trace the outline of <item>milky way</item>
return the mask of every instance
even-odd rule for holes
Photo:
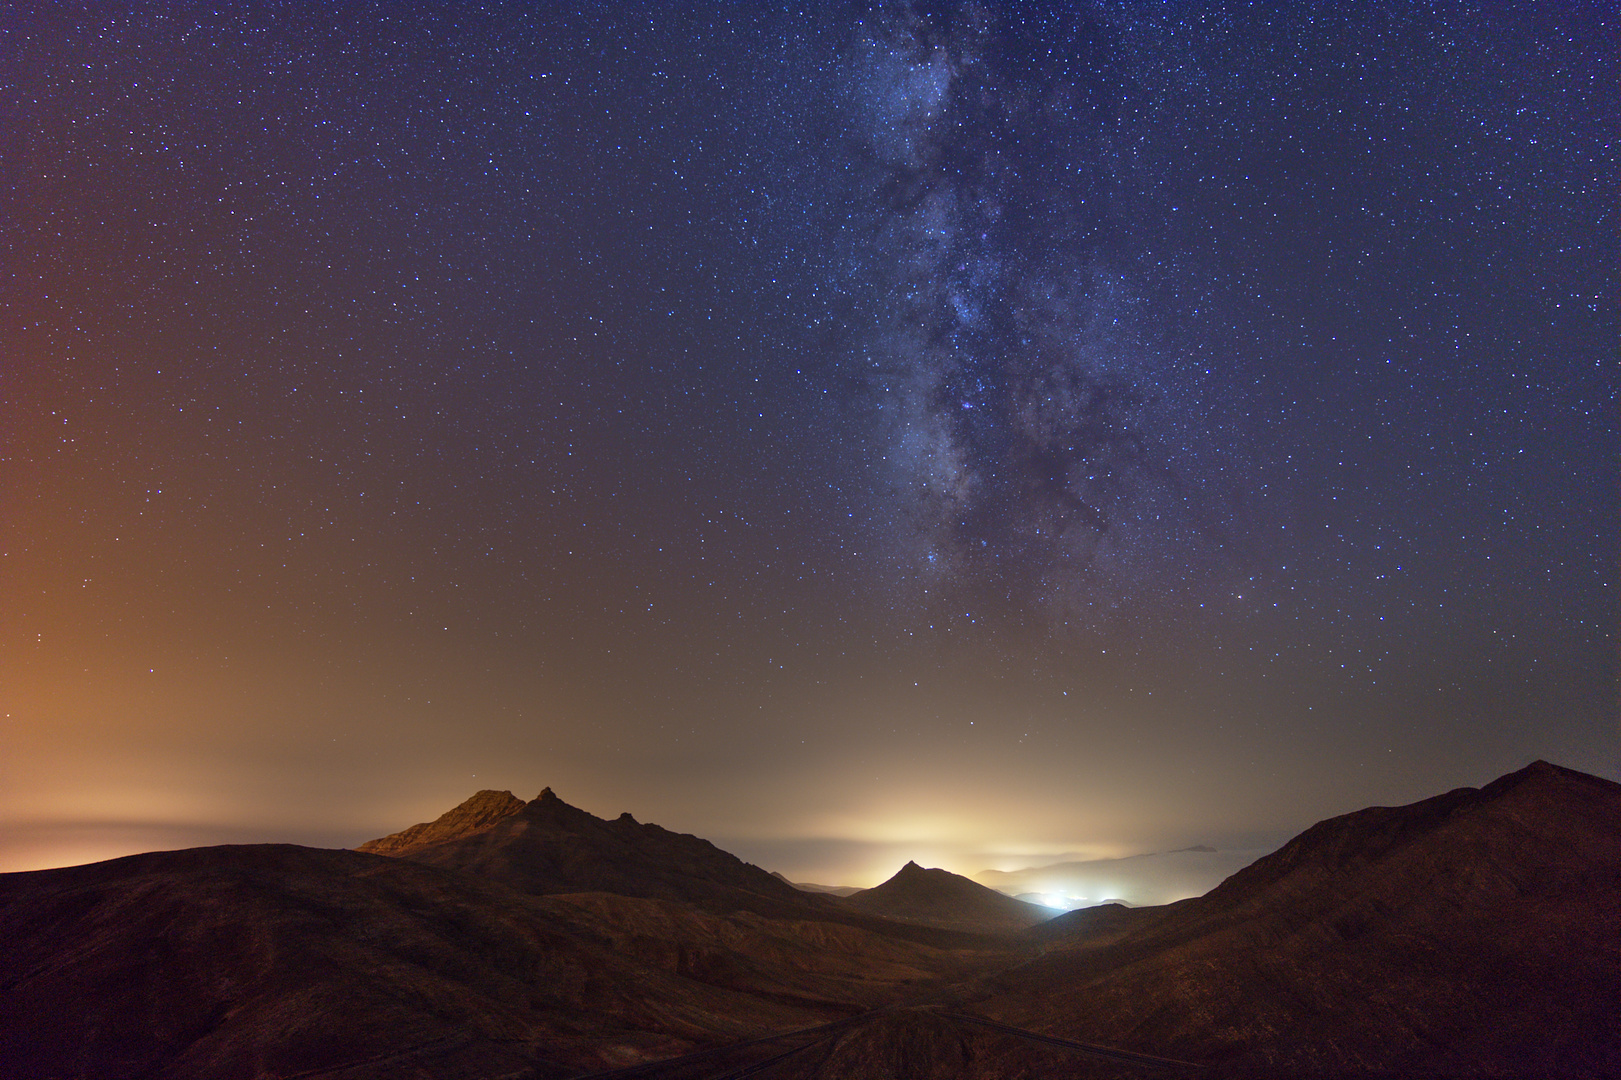
[[[1184,569],[1210,539],[1216,508],[1196,486],[1174,440],[1190,404],[1164,384],[1179,379],[1178,361],[1144,338],[1140,280],[1120,254],[1134,223],[1122,220],[1113,192],[1138,178],[1124,155],[1120,107],[1130,85],[1120,66],[1120,31],[1082,12],[1014,20],[972,6],[935,15],[897,8],[867,24],[845,58],[849,90],[843,100],[857,144],[851,262],[876,299],[877,314],[853,346],[870,366],[885,417],[897,556],[916,583],[956,601],[992,600],[1041,609],[1054,622],[1172,585],[1162,565],[1169,556]]]

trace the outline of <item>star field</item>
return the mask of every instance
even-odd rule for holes
[[[554,789],[574,804],[695,831],[799,880],[856,879],[898,856],[969,871],[1024,853],[1121,853],[1197,843],[1263,847],[1328,814],[1483,781],[1537,757],[1615,777],[1615,54],[1613,28],[1589,8],[1406,4],[1052,4],[579,7],[374,3],[34,9],[0,24],[0,90],[12,119],[0,141],[0,563],[5,869],[238,837],[346,845],[435,813],[478,788]]]

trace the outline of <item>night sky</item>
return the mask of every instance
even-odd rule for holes
[[[0,870],[57,865],[160,847],[267,839],[344,847],[434,816],[480,788],[504,788],[695,833],[796,880],[873,885],[909,858],[963,872],[1206,845],[1259,853],[1325,816],[1482,783],[1538,758],[1618,779],[1616,694],[1618,37],[1596,6],[1548,3],[1118,3],[1076,4],[603,4],[299,3],[22,5],[0,20]]]

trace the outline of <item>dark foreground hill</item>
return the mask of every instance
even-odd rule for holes
[[[0,876],[0,1078],[277,1078],[548,1080],[643,1063],[643,1080],[749,1075],[768,1080],[1114,1077],[1576,1077],[1621,1075],[1621,785],[1540,763],[1480,789],[1463,789],[1402,808],[1374,808],[1324,822],[1202,897],[1161,908],[1080,910],[1000,939],[899,924],[816,897],[772,895],[784,883],[700,841],[625,818],[607,822],[548,798],[514,808],[498,795],[395,846],[405,857],[268,845],[147,854],[83,867]],[[915,866],[894,879],[909,890],[935,883]]]
[[[153,853],[68,869],[0,875],[0,1076],[8,1078],[211,1078],[341,1076],[347,1080],[407,1076],[456,1080],[502,1076],[561,1077],[673,1056],[840,1019],[1011,959],[1011,954],[938,949],[837,923],[766,919],[747,912],[727,918],[668,901],[591,893],[539,898],[466,874],[358,852],[259,844]]]
[[[1020,1026],[1220,1065],[1226,1074],[1263,1076],[1564,1077],[1621,1076],[1621,785],[1540,762],[1480,789],[1460,789],[1407,807],[1367,809],[1320,823],[1198,899],[1096,919],[1040,958],[999,978],[1000,990],[974,1010]]]

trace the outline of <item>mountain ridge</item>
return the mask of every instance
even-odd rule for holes
[[[600,892],[692,903],[711,909],[762,909],[762,913],[803,912],[825,903],[700,838],[639,822],[628,811],[609,821],[567,803],[546,786],[535,799],[480,826],[397,847],[393,856],[440,868],[473,873],[523,892],[544,895],[577,892]],[[360,846],[372,850],[392,839],[387,837]]]
[[[493,795],[446,823],[443,839],[399,856],[274,844],[164,851],[71,868],[0,875],[0,921],[9,931],[0,971],[0,1079],[141,1075],[156,1080],[214,1080],[271,1074],[455,1080],[511,1075],[553,1080],[636,1064],[644,1077],[692,1077],[694,1065],[656,1062],[721,1046],[745,1069],[781,1052],[749,1041],[836,1026],[821,1048],[770,1066],[776,1080],[865,1080],[900,1075],[983,1080],[1009,1076],[1119,1077],[1118,1067],[1006,1034],[1008,1030],[1202,1064],[1211,1080],[1433,1076],[1565,1080],[1621,1071],[1621,784],[1539,762],[1478,788],[1461,788],[1402,807],[1370,807],[1320,822],[1202,896],[1155,908],[1100,907],[1071,912],[1017,933],[970,934],[884,919],[830,898],[777,899],[730,883],[789,885],[697,838],[620,817],[608,822],[545,793],[515,813]],[[887,902],[998,895],[972,881],[910,863],[870,893]],[[695,900],[605,892],[614,875],[645,870]],[[503,862],[533,857],[549,893],[502,880]],[[570,865],[564,856],[600,842],[599,860]],[[690,865],[712,875],[677,882]]]

